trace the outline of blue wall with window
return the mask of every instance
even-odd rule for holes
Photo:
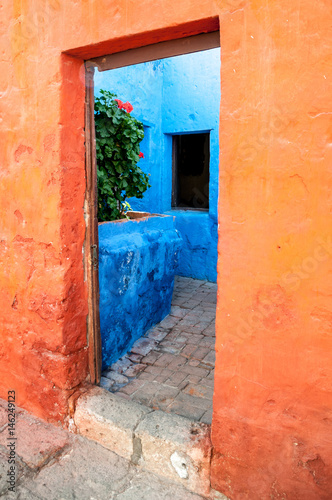
[[[115,92],[120,100],[130,102],[135,109],[131,113],[144,124],[145,136],[141,144],[141,150],[146,158],[140,160],[141,170],[151,174],[150,181],[152,187],[146,192],[142,200],[130,199],[129,202],[134,210],[171,214],[176,216],[176,226],[181,234],[184,243],[177,274],[216,282],[217,270],[217,213],[219,157],[219,130],[220,76],[220,48],[131,66],[95,74],[95,87],[97,96],[101,88]],[[205,212],[191,209],[172,209],[172,134],[210,132],[210,157],[209,210]],[[201,196],[205,196],[207,191],[203,189]]]

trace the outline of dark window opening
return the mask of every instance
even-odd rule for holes
[[[209,173],[210,151],[210,133],[200,133],[196,134],[173,135],[173,164],[172,187],[172,208],[178,208],[203,209],[207,210],[209,207]]]

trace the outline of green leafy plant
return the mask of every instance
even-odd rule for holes
[[[125,218],[129,205],[125,200],[131,197],[142,198],[145,191],[150,187],[149,176],[142,171],[138,165],[138,160],[145,156],[140,151],[140,143],[144,137],[143,124],[130,114],[134,107],[128,102],[124,103],[115,97],[116,95],[108,91],[100,90],[101,96],[95,99],[95,121],[98,191],[98,221],[107,221]]]

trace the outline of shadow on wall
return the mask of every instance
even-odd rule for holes
[[[220,48],[131,66],[100,73],[96,72],[95,79],[96,94],[102,89],[114,91],[121,100],[130,101],[134,107],[132,114],[144,123],[145,137],[140,145],[145,157],[140,164],[143,171],[151,174],[150,182],[152,187],[146,192],[142,200],[130,199],[129,202],[134,210],[175,215],[175,224],[183,239],[183,249],[177,270],[177,274],[216,282],[217,248],[217,213],[219,157],[219,140],[220,62]],[[188,183],[193,182],[193,199],[197,201],[198,207],[176,206],[172,192],[174,188],[176,172],[173,162],[174,135],[208,133],[209,141],[209,171],[206,175],[209,179],[209,183],[195,184],[197,180],[194,176],[187,177]],[[202,210],[196,209],[206,205],[209,207]]]

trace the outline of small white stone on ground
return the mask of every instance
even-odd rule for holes
[[[172,465],[178,474],[181,479],[187,479],[188,477],[188,472],[186,458],[183,454],[181,454],[176,451],[171,456],[171,461]]]

